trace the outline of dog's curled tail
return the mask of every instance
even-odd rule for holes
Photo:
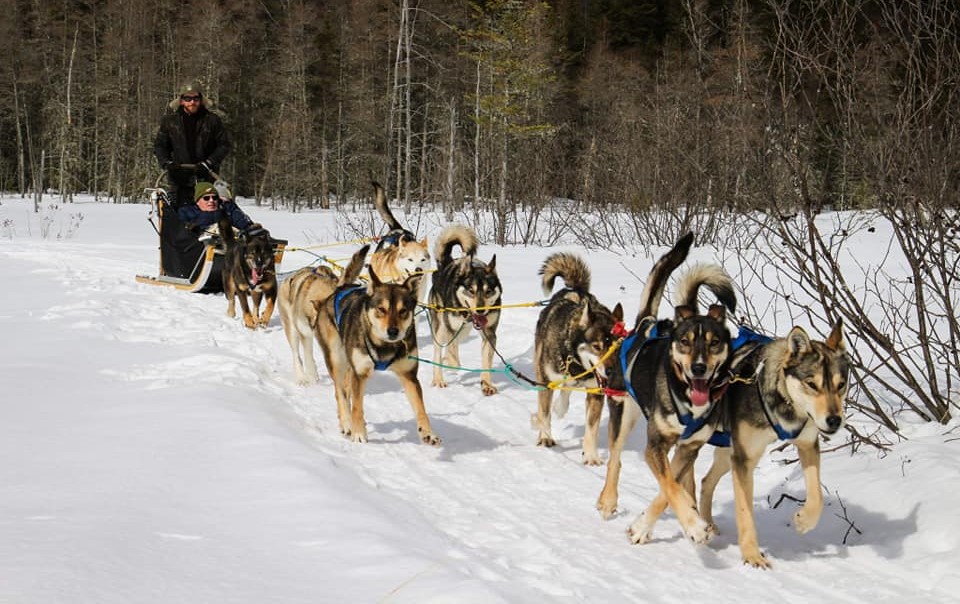
[[[364,266],[365,259],[371,245],[367,244],[362,247],[354,253],[340,277],[338,281],[338,287],[355,283],[359,278],[361,272]]]
[[[223,215],[218,221],[218,232],[226,248],[230,248],[236,241],[234,234],[232,224],[228,216]]]
[[[591,283],[591,273],[585,262],[578,255],[562,252],[551,254],[545,261],[538,272],[542,277],[543,293],[549,296],[554,287],[557,277],[562,278],[566,287],[583,292],[589,292]]]
[[[445,265],[452,261],[452,253],[453,247],[459,245],[465,256],[474,256],[477,251],[479,243],[475,232],[471,228],[464,225],[453,224],[443,229],[439,235],[435,245],[435,255],[438,267]]]
[[[403,230],[403,228],[394,216],[388,206],[384,188],[376,181],[371,181],[375,191],[374,204],[381,217],[391,230]]]
[[[687,306],[695,313],[699,313],[697,299],[700,286],[706,286],[731,313],[735,312],[737,301],[732,279],[729,275],[721,266],[714,264],[697,264],[688,269],[682,276],[678,284],[675,297],[676,306]]]
[[[674,245],[672,249],[659,258],[651,270],[640,299],[640,305],[635,325],[639,325],[645,317],[657,317],[661,300],[669,277],[686,259],[695,237],[691,231],[681,237]]]

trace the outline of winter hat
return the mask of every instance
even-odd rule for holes
[[[178,90],[177,94],[169,104],[170,109],[176,111],[180,105],[180,97],[187,95],[197,95],[201,96],[201,105],[205,106],[209,106],[209,102],[205,95],[201,86],[197,81],[191,81],[183,84]]]
[[[201,197],[211,192],[220,196],[217,190],[212,183],[203,181],[199,181],[195,186],[194,201],[198,201]]]

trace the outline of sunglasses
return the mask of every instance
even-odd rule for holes
[[[204,201],[218,201],[219,197],[216,195],[205,195],[200,198],[200,199]]]
[[[191,96],[185,95],[180,97],[180,100],[186,102],[198,102],[203,98],[199,95]]]

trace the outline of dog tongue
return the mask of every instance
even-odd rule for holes
[[[261,278],[259,269],[251,269],[251,283],[256,284],[258,284]]]
[[[694,379],[691,384],[690,393],[691,402],[696,406],[702,406],[708,403],[709,399],[709,390],[707,381],[702,379]]]
[[[472,321],[475,329],[481,330],[486,327],[488,319],[486,315],[474,314],[472,317]]]

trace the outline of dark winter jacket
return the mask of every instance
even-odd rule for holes
[[[177,215],[187,228],[196,232],[201,231],[217,223],[222,216],[226,215],[234,227],[241,230],[247,229],[254,222],[232,201],[222,201],[218,210],[208,212],[202,211],[196,204],[185,205],[177,211]]]
[[[172,164],[198,164],[203,161],[214,172],[219,170],[220,165],[232,148],[232,144],[220,117],[203,107],[193,116],[188,116],[181,107],[176,112],[166,115],[162,118],[155,142],[155,155],[161,167],[167,169]],[[179,174],[172,171],[171,178],[177,186],[192,185],[192,174]],[[184,122],[191,119],[195,121],[195,145],[189,145]]]

